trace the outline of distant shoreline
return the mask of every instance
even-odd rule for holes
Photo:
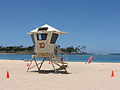
[[[61,55],[106,55],[104,54],[100,54],[90,53],[61,53]],[[4,55],[7,54],[5,55],[10,54],[21,54],[25,55],[26,54],[31,55],[35,53],[23,52],[19,52],[15,53],[0,53],[1,56],[2,54]],[[107,55],[120,55],[120,53],[108,53],[110,54],[106,54]]]
[[[0,53],[1,54],[34,54],[32,53],[24,52],[21,52],[17,53]],[[65,54],[75,54],[73,55],[82,54],[89,54],[87,53],[62,53],[62,55]]]
[[[23,53],[0,53],[1,54],[33,54],[31,53],[25,53],[21,52]]]

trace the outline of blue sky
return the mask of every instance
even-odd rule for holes
[[[26,33],[39,26],[46,24],[46,23],[62,31],[68,32],[68,34],[60,36],[58,42],[56,43],[62,46],[60,47],[65,47],[73,45],[73,46],[84,45],[87,47],[87,51],[90,52],[120,52],[120,4],[120,0],[0,0],[0,32],[1,30],[0,37],[0,45],[7,46],[14,46],[19,45],[28,46],[32,45],[32,42],[30,36],[26,34]]]

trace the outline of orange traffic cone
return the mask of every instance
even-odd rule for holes
[[[27,63],[27,67],[29,67],[29,63]]]
[[[114,75],[114,71],[112,70],[111,78],[112,77],[116,76]]]
[[[7,70],[7,73],[6,78],[10,78],[9,72]]]
[[[49,63],[50,65],[50,60]]]

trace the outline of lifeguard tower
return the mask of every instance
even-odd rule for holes
[[[35,29],[28,33],[29,34],[31,35],[32,40],[34,44],[34,55],[32,55],[33,60],[35,61],[35,65],[31,67],[32,60],[31,62],[27,70],[27,71],[32,68],[36,66],[37,66],[39,72],[44,61],[49,61],[52,65],[56,73],[57,73],[57,70],[65,70],[65,72],[67,72],[66,67],[68,66],[67,63],[63,62],[63,58],[62,57],[60,61],[60,58],[58,61],[57,56],[57,55],[61,53],[58,51],[60,51],[59,47],[55,45],[57,39],[59,35],[64,34],[67,32],[62,32],[46,24],[44,25],[39,27]],[[37,63],[36,58],[43,58],[43,62],[42,60],[41,63]],[[56,70],[55,65],[59,66],[59,68],[57,69]]]

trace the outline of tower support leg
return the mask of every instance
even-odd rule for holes
[[[40,72],[41,66],[42,68],[43,63],[45,60],[45,58],[44,58],[40,65],[39,70]]]
[[[55,71],[56,74],[57,72],[57,70],[56,70],[54,65],[52,61],[50,61]]]
[[[37,62],[35,58],[34,59],[35,63],[38,69],[39,72],[40,70],[40,69]]]

